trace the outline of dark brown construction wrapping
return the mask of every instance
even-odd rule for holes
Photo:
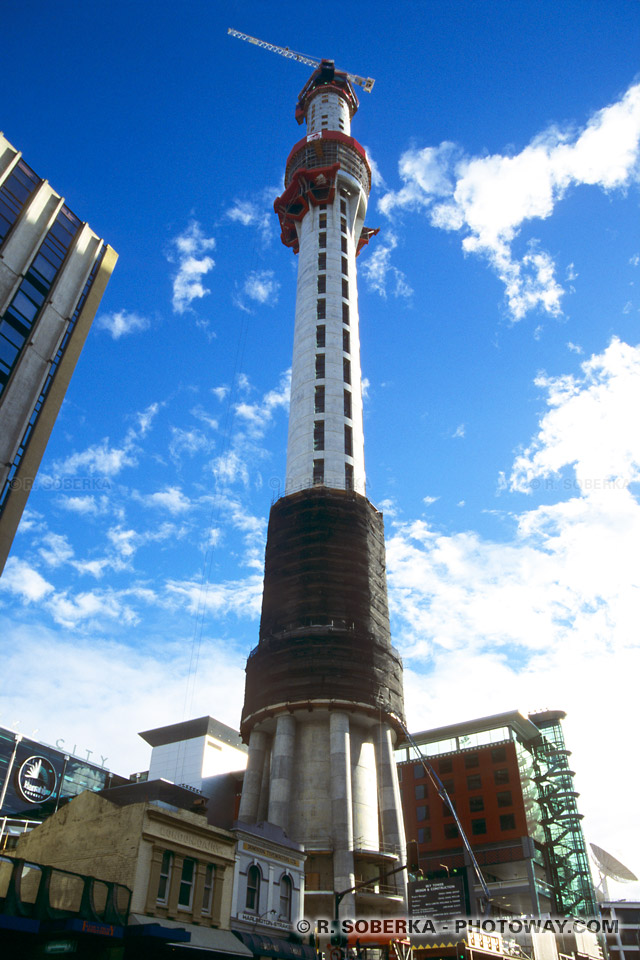
[[[352,492],[317,486],[280,499],[271,509],[266,550],[264,589],[259,643],[248,659],[242,734],[248,735],[254,715],[278,704],[330,699],[365,704],[386,715],[393,713],[403,719],[402,662],[391,644],[387,596],[383,516],[364,497]]]

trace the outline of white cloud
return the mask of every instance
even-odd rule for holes
[[[169,445],[169,452],[174,461],[179,462],[186,456],[193,457],[196,453],[210,450],[214,442],[208,438],[199,429],[185,429],[173,426],[171,428],[171,439]],[[216,421],[209,421],[209,425],[217,427]]]
[[[281,377],[279,385],[276,389],[268,391],[258,403],[239,402],[235,407],[236,417],[245,424],[250,435],[254,438],[263,437],[277,410],[281,409],[287,411],[289,406],[291,379],[291,371],[287,370]]]
[[[463,233],[463,250],[486,257],[504,284],[510,313],[514,320],[521,319],[530,309],[539,308],[552,315],[560,314],[563,289],[556,279],[554,261],[531,240],[523,256],[515,257],[511,246],[527,221],[547,218],[572,186],[595,185],[606,191],[623,188],[638,177],[638,154],[640,139],[640,83],[631,87],[619,101],[595,113],[582,130],[563,130],[553,126],[542,132],[517,154],[465,158],[454,144],[446,143],[434,148],[410,149],[400,158],[399,169],[404,185],[399,191],[387,193],[379,202],[380,209],[387,214],[400,207],[426,210],[433,226]]]
[[[260,613],[262,597],[263,578],[261,573],[255,573],[243,580],[203,584],[198,580],[187,581],[169,580],[166,585],[168,595],[181,605],[185,606],[193,614],[203,609],[213,614],[220,615],[233,614],[241,618],[256,619]]]
[[[226,216],[230,219],[244,226],[255,226],[259,231],[263,242],[269,242],[271,233],[271,224],[274,218],[272,209],[263,209],[257,203],[250,201],[238,201],[226,211]],[[275,196],[277,191],[273,190],[272,196]]]
[[[229,393],[229,386],[223,385],[211,389],[211,392],[215,395],[218,400],[222,402]]]
[[[371,289],[386,299],[387,293],[388,278],[391,278],[392,292],[394,296],[408,299],[412,296],[413,292],[404,275],[398,268],[391,264],[391,254],[398,244],[397,238],[393,232],[389,231],[386,235],[386,243],[377,242],[375,248],[368,256],[361,267],[361,271],[367,283]]]
[[[423,502],[428,506],[429,506],[438,501],[440,498],[436,496],[437,497],[427,495],[423,498]]]
[[[158,402],[154,402],[148,406],[145,410],[137,413],[136,418],[138,422],[139,434],[142,438],[147,434],[153,422],[159,411],[164,404]]]
[[[131,607],[122,601],[122,597],[115,591],[109,589],[101,592],[95,591],[81,592],[71,596],[69,592],[57,593],[47,602],[47,607],[56,622],[67,629],[72,629],[87,621],[92,623],[99,624],[105,619],[113,620],[123,624],[130,625],[137,623],[139,619]]]
[[[98,514],[99,508],[95,497],[90,495],[74,497],[72,496],[61,497],[56,500],[57,505],[70,512],[85,516]]]
[[[206,237],[198,221],[191,221],[186,230],[171,241],[175,250],[168,256],[169,262],[178,264],[178,269],[173,278],[173,293],[172,304],[175,312],[181,314],[188,310],[193,300],[201,298],[211,292],[203,285],[203,277],[214,267],[215,262],[207,252],[215,248],[215,238]]]
[[[465,438],[465,424],[463,423],[458,425],[456,429],[452,435],[452,438]]]
[[[101,442],[92,445],[82,452],[72,454],[64,460],[54,462],[54,471],[57,476],[72,475],[77,475],[86,470],[91,476],[96,474],[106,477],[112,477],[118,474],[126,467],[132,467],[137,465],[137,461],[134,455],[131,443],[127,439],[122,447],[110,447],[108,438],[104,438]]]
[[[58,534],[49,531],[42,539],[43,546],[40,547],[39,554],[46,564],[54,568],[58,567],[65,563],[73,557],[74,552],[66,536]]]
[[[602,354],[593,356],[581,364],[582,376],[549,377],[540,374],[535,383],[547,392],[547,404],[550,409],[542,419],[537,437],[515,460],[510,480],[512,490],[529,491],[532,481],[558,474],[564,467],[573,466],[577,485],[584,492],[599,493],[610,485],[612,489],[621,489],[620,485],[640,479],[640,449],[638,445],[637,412],[640,407],[640,346],[633,347],[615,338]]]
[[[185,694],[190,671],[190,630],[164,645],[161,652],[156,644],[135,646],[103,638],[98,630],[86,639],[41,627],[24,627],[7,619],[0,625],[7,642],[3,655],[4,670],[8,676],[21,676],[21,684],[3,690],[3,716],[22,721],[25,728],[39,727],[38,737],[50,744],[62,739],[67,750],[75,745],[80,756],[92,750],[92,759],[123,776],[149,767],[150,749],[136,732],[185,719]],[[201,641],[199,663],[189,716],[201,716],[212,712],[211,704],[215,702],[215,716],[232,727],[238,726],[244,682],[244,655],[205,634]],[[51,709],[52,689],[55,693],[55,710]],[[29,663],[28,671],[19,668]]]
[[[372,155],[370,148],[366,144],[364,148],[371,169],[372,185],[372,189],[387,189],[387,186],[378,166]]]
[[[177,486],[167,486],[164,490],[142,496],[138,494],[136,496],[144,505],[161,509],[166,510],[170,513],[176,515],[188,511],[192,505],[190,501]]]
[[[146,318],[132,311],[121,310],[116,312],[102,314],[97,317],[96,324],[98,328],[107,330],[115,341],[121,337],[137,331],[146,330],[150,325],[150,321]]]
[[[274,277],[274,273],[271,269],[270,270],[254,271],[246,278],[243,288],[245,295],[260,304],[269,302],[273,307],[277,302],[277,295],[280,285]]]
[[[53,592],[54,587],[39,574],[37,570],[28,563],[15,557],[10,557],[7,562],[0,581],[0,589],[16,596],[27,602],[38,602]]]

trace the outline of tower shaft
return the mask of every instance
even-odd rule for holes
[[[366,500],[356,257],[373,232],[364,227],[371,176],[364,149],[350,136],[350,123],[358,102],[346,77],[324,60],[302,91],[295,116],[307,120],[308,135],[292,149],[287,162],[284,193],[275,203],[285,244],[299,254],[287,463],[286,495],[272,506],[267,539],[264,588],[259,644],[249,656],[241,732],[250,749],[241,802],[240,821],[272,821],[306,846],[306,916],[332,916],[334,891],[342,892],[363,879],[372,879],[371,888],[342,899],[343,915],[394,913],[402,910],[404,885],[401,873],[389,876],[388,885],[372,882],[404,860],[404,836],[393,747],[403,714],[402,663],[390,640],[382,515]]]

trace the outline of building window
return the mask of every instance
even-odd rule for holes
[[[322,248],[326,248],[326,232],[320,232],[318,236],[319,247]]]
[[[459,832],[457,827],[455,823],[448,823],[444,825],[444,835],[446,839],[454,839],[459,836]]]
[[[318,257],[318,270],[322,271],[326,271],[326,252],[319,252]]]
[[[201,914],[211,914],[215,876],[215,864],[207,864],[205,871]]]
[[[425,776],[425,772],[424,767],[420,764],[415,764],[413,767],[413,774],[415,779],[419,779]]]
[[[258,866],[254,864],[248,869],[247,876],[246,909],[259,914],[260,900],[261,873]]]
[[[326,345],[326,329],[325,325],[318,325],[316,328],[316,348],[324,348]]]
[[[351,383],[351,364],[349,359],[343,357],[343,378],[345,383]]]
[[[163,854],[160,872],[157,896],[157,903],[166,903],[168,899],[173,862],[173,853],[169,851],[165,850]]]
[[[451,793],[454,792],[454,781],[450,779],[442,780],[442,784],[447,793]]]
[[[317,290],[318,294],[322,294],[326,293],[326,274],[320,274],[317,278]]]
[[[503,745],[503,747],[499,747],[491,749],[491,756],[492,762],[506,762],[506,749]]]
[[[344,389],[344,417],[352,420],[352,396],[350,390]]]
[[[424,784],[419,784],[414,787],[415,797],[416,800],[422,800],[426,798],[426,788]]]
[[[349,304],[344,302],[342,304],[342,320],[344,324],[349,325]]]
[[[315,361],[316,375],[316,379],[321,379],[325,378],[325,354],[317,354]]]
[[[0,243],[2,242],[35,188],[41,181],[23,161],[19,160],[12,172],[3,184],[0,190]]]
[[[315,388],[315,413],[325,413],[325,387],[322,385],[317,385]]]
[[[342,275],[348,276],[348,260],[347,258],[343,256],[341,262]]]
[[[496,785],[504,784],[509,782],[509,773],[508,769],[504,768],[494,770],[494,781]]]
[[[512,806],[512,796],[511,791],[501,791],[497,793],[497,803],[498,807],[505,807]]]
[[[347,222],[345,217],[341,215],[341,231],[346,234],[347,228]]]
[[[321,213],[319,217],[319,227],[322,229],[326,229],[327,225],[327,214],[325,213]]]
[[[324,420],[318,420],[314,422],[314,451],[320,451],[324,450],[325,434],[325,425]]]
[[[343,329],[343,351],[350,354],[350,335],[348,330]]]
[[[320,485],[324,484],[324,459],[314,459],[313,464],[313,485]]]
[[[354,478],[353,465],[346,463],[345,466],[345,491],[353,490],[354,484]]]
[[[342,296],[345,300],[349,298],[349,284],[348,279],[342,277]]]
[[[469,800],[469,808],[471,812],[479,812],[484,810],[484,801],[482,796],[478,796],[476,797],[471,797]]]
[[[486,821],[483,817],[482,819],[472,819],[472,835],[476,836],[486,834],[487,830],[486,825]]]
[[[477,753],[473,753],[465,755],[464,764],[466,769],[474,768],[479,766],[479,757]]]
[[[503,831],[516,829],[515,814],[504,814],[500,816],[500,829]]]
[[[352,428],[346,424],[344,427],[344,449],[345,455],[349,456],[353,456],[353,449]]]
[[[467,777],[467,786],[468,790],[472,790],[481,789],[481,775],[471,775]]]
[[[293,885],[291,880],[287,875],[283,875],[280,881],[280,905],[279,909],[280,917],[288,921],[291,919],[292,895]]]
[[[453,769],[453,761],[451,757],[441,758],[438,764],[439,771],[441,774],[446,773],[451,773]]]
[[[184,858],[179,888],[178,903],[178,907],[188,909],[192,908],[192,902],[196,862],[193,858]]]
[[[322,298],[317,300],[317,319],[326,319],[326,300]]]
[[[343,235],[341,238],[341,250],[344,254],[348,252],[347,243],[347,237]],[[326,240],[325,238],[325,244],[324,244],[326,247]]]
[[[346,200],[342,199],[340,199],[340,213],[346,215],[347,211],[347,207]]]
[[[423,821],[430,819],[429,810],[428,805],[422,805],[417,807],[417,818],[418,822]]]
[[[431,828],[427,826],[428,827],[422,827],[418,829],[418,843],[427,843],[431,841]]]

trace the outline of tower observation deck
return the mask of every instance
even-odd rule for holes
[[[238,819],[249,823],[264,820],[275,823],[306,848],[305,915],[325,917],[333,915],[332,894],[371,877],[372,885],[342,899],[343,916],[376,915],[402,912],[405,880],[402,872],[391,874],[404,859],[404,831],[393,748],[403,716],[402,663],[391,643],[387,597],[383,517],[366,498],[356,258],[375,231],[363,226],[372,177],[365,151],[351,135],[351,122],[359,103],[347,76],[324,59],[299,94],[295,119],[307,124],[307,135],[294,146],[286,162],[284,192],[275,202],[283,243],[299,255],[285,495],[272,506],[267,537],[263,602],[259,641],[248,660],[241,734],[250,747]],[[388,883],[378,881],[389,870]]]

